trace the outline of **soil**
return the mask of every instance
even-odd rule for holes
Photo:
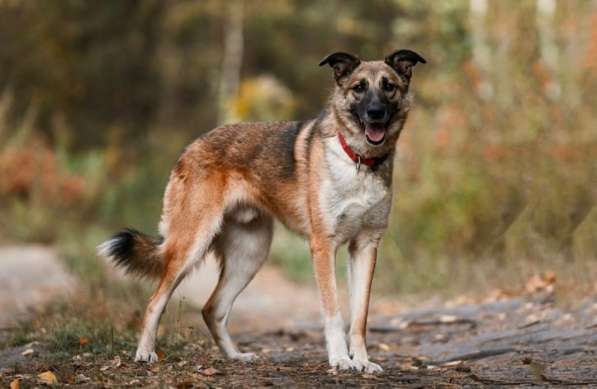
[[[0,328],[8,326],[23,318],[30,316],[36,308],[55,298],[66,295],[72,292],[76,283],[73,277],[65,270],[54,251],[49,247],[38,245],[30,246],[12,246],[0,247]]]
[[[84,348],[60,358],[49,352],[47,344],[35,343],[0,350],[0,386],[5,387],[17,382],[23,387],[44,385],[44,377],[38,374],[50,371],[59,385],[87,387],[173,387],[177,388],[248,387],[282,386],[287,387],[400,387],[408,388],[513,387],[597,387],[597,297],[591,297],[565,308],[556,303],[553,288],[519,297],[499,299],[484,303],[455,305],[437,304],[417,309],[391,309],[399,306],[380,301],[384,308],[373,312],[370,320],[368,342],[371,359],[383,366],[385,372],[373,375],[356,372],[338,372],[328,368],[320,320],[308,318],[318,310],[316,300],[311,301],[313,290],[288,282],[273,269],[265,269],[265,274],[256,279],[244,300],[239,301],[237,314],[233,319],[233,334],[241,349],[259,354],[259,359],[253,363],[230,362],[223,358],[209,337],[195,326],[183,330],[179,347],[158,351],[160,362],[150,366],[133,362],[133,350],[128,347],[115,347],[108,353],[90,353]],[[273,295],[271,304],[261,298],[264,294]],[[198,292],[182,288],[182,294]],[[294,295],[300,303],[290,303]]]

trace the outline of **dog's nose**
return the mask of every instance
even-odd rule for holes
[[[385,107],[381,107],[377,106],[379,107],[369,107],[367,110],[367,116],[372,120],[380,120],[384,119],[385,115]]]

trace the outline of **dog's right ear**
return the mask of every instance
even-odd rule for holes
[[[334,72],[334,76],[337,84],[341,85],[342,80],[349,75],[358,67],[361,62],[358,57],[348,53],[342,52],[336,52],[325,57],[318,65],[321,66],[328,64],[333,68]]]

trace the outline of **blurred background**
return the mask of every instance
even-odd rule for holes
[[[94,254],[95,246],[117,229],[128,225],[155,235],[161,209],[161,198],[170,170],[184,146],[206,131],[226,122],[311,118],[319,114],[333,85],[330,69],[317,67],[319,60],[332,51],[350,51],[365,59],[379,59],[396,49],[409,48],[421,53],[429,62],[416,68],[413,83],[415,105],[398,146],[395,177],[396,192],[390,227],[385,236],[375,283],[377,290],[393,295],[436,293],[448,294],[516,290],[534,273],[557,279],[563,289],[582,293],[595,292],[597,275],[597,163],[596,95],[597,91],[597,1],[593,0],[418,0],[324,1],[292,0],[214,1],[151,0],[57,1],[0,0],[0,245],[38,243],[54,247],[70,271],[91,285],[106,286],[106,269]],[[307,243],[279,227],[269,262],[291,279],[301,282],[312,277]]]

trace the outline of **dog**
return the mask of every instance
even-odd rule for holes
[[[383,60],[363,61],[353,54],[338,52],[326,56],[319,65],[332,67],[335,84],[328,105],[316,119],[302,122],[248,123],[223,125],[201,136],[184,150],[171,173],[164,195],[163,210],[159,226],[160,238],[154,238],[132,229],[123,230],[98,247],[100,254],[133,274],[160,279],[148,305],[134,361],[153,363],[158,359],[154,349],[159,320],[174,290],[187,274],[209,253],[215,254],[221,267],[218,283],[202,310],[203,317],[221,352],[229,359],[247,361],[255,360],[256,354],[238,351],[227,330],[227,320],[235,299],[249,283],[267,258],[272,238],[274,217],[295,233],[308,238],[322,307],[326,343],[330,367],[342,370],[352,369],[371,373],[383,371],[379,365],[369,360],[366,347],[366,329],[371,286],[380,239],[387,226],[392,202],[392,177],[395,148],[411,105],[410,82],[414,66],[427,61],[414,51],[403,49],[392,53]],[[350,318],[347,342],[338,300],[335,270],[336,251],[342,244],[349,244],[348,274]]]

